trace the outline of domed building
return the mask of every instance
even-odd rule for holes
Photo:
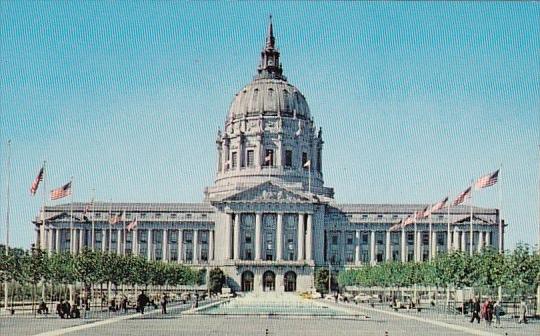
[[[281,292],[314,291],[314,274],[318,268],[331,267],[333,271],[390,261],[423,261],[450,250],[472,251],[488,246],[500,247],[503,243],[503,232],[498,210],[459,205],[434,211],[428,218],[416,219],[415,225],[401,225],[397,230],[391,229],[415,212],[427,208],[428,204],[340,204],[335,202],[333,189],[324,185],[323,170],[323,143],[322,130],[317,128],[305,97],[284,75],[271,22],[268,29],[259,67],[253,80],[236,94],[229,108],[223,129],[216,136],[217,170],[214,184],[205,189],[203,203],[79,203],[50,206],[34,222],[36,229],[36,245],[49,251],[71,251],[77,253],[84,248],[145,256],[149,259],[188,264],[198,268],[220,267],[226,273],[228,285],[235,291],[276,291]],[[136,219],[138,224],[133,230],[127,230],[125,224]]]

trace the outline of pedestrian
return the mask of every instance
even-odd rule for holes
[[[496,323],[495,327],[497,328],[500,327],[500,316],[502,309],[500,300],[497,300],[493,308]]]
[[[490,327],[492,322],[493,316],[493,301],[492,303],[491,299],[487,299],[486,302],[486,307],[485,316],[486,324],[489,328]]]
[[[121,302],[121,308],[123,309],[124,313],[128,313],[128,301],[127,296],[124,295]]]
[[[165,293],[163,293],[161,297],[160,303],[161,305],[162,314],[167,314],[166,310],[167,302],[167,297]]]
[[[519,317],[520,315],[518,322],[519,324],[523,323],[526,324],[528,323],[527,320],[526,316],[527,312],[527,306],[524,299],[522,299],[520,303],[519,310]]]
[[[472,316],[470,320],[470,323],[473,323],[476,318],[478,324],[479,322],[480,324],[480,312],[481,308],[480,306],[480,302],[479,298],[475,298],[475,300],[473,304],[472,305]]]
[[[60,300],[56,307],[57,314],[58,314],[61,319],[63,319],[65,318],[64,309],[64,301],[62,300]]]
[[[141,291],[141,292],[137,298],[137,305],[138,309],[141,314],[144,314],[144,309],[147,304],[148,304],[149,300],[149,298],[145,295],[144,291]]]

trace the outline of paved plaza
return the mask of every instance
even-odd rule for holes
[[[54,314],[36,317],[28,314],[0,315],[0,335],[30,335],[50,336],[57,335],[113,335],[117,336],[150,335],[156,336],[163,335],[253,335],[379,335],[417,335],[509,335],[523,336],[540,334],[540,321],[531,320],[528,325],[519,325],[508,318],[503,320],[502,328],[489,328],[482,324],[469,324],[467,317],[438,313],[433,310],[425,310],[421,312],[401,310],[397,313],[383,306],[354,305],[344,304],[335,305],[324,301],[325,305],[349,310],[353,313],[332,317],[284,316],[265,315],[260,316],[185,314],[190,308],[189,304],[170,307],[169,314],[163,315],[157,310],[151,310],[143,315],[136,313],[122,314],[96,313],[88,314],[86,319],[61,320]]]

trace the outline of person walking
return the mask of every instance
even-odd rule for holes
[[[486,326],[491,327],[491,325],[493,317],[493,303],[489,297],[486,301],[485,315],[486,325]]]
[[[522,299],[520,303],[519,310],[520,316],[518,322],[519,324],[523,323],[526,324],[528,323],[527,320],[526,316],[527,312],[527,306],[524,299]]]
[[[500,322],[500,317],[502,309],[501,303],[500,300],[498,300],[493,307],[494,314],[496,322],[495,325],[496,328],[500,328],[501,327]]]
[[[149,299],[144,293],[144,291],[141,291],[141,292],[137,298],[137,305],[140,313],[143,314],[144,314],[144,309],[147,304],[148,304],[149,300]]]
[[[473,323],[476,318],[478,324],[479,322],[480,324],[480,316],[479,314],[481,309],[480,305],[480,301],[479,298],[475,298],[475,300],[473,304],[472,305],[472,316],[470,320],[470,323]]]
[[[167,298],[168,299],[165,293],[163,293],[161,297],[160,303],[162,312],[162,314],[167,314],[166,309],[166,307],[168,302]]]

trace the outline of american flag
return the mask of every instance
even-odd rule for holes
[[[470,195],[472,187],[470,187],[458,195],[456,199],[452,202],[452,206],[455,206],[460,204],[464,202],[466,200],[464,199],[470,198]]]
[[[401,226],[404,227],[410,224],[414,223],[414,218],[410,215],[403,221]]]
[[[43,179],[44,171],[44,167],[42,167],[39,172],[35,179],[32,183],[30,191],[30,192],[33,197],[36,193],[38,189],[40,183]]]
[[[428,207],[425,207],[424,209],[420,211],[416,211],[414,214],[416,219],[422,219],[427,217]]]
[[[51,199],[51,200],[55,200],[63,198],[67,196],[71,195],[72,191],[71,186],[71,182],[70,182],[60,187],[52,190],[50,195]]]
[[[403,220],[401,220],[401,221],[393,225],[389,228],[389,231],[395,231],[400,229],[402,225]]]
[[[127,225],[127,227],[126,227],[128,231],[130,231],[136,228],[138,223],[137,218],[135,218],[132,222]]]
[[[121,214],[119,213],[120,214],[110,215],[109,219],[109,223],[111,224],[115,224],[119,222],[121,219]]]
[[[476,190],[492,186],[497,183],[498,179],[499,170],[495,171],[495,172],[485,175],[481,177],[476,181],[474,185]]]
[[[433,205],[431,209],[426,212],[426,217],[429,216],[431,216],[432,213],[441,209],[445,207],[447,202],[449,198],[447,197],[434,205]]]

